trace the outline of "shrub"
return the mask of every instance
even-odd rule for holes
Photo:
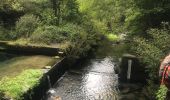
[[[96,43],[98,39],[98,37],[94,31],[94,33],[92,32],[93,33],[88,32],[88,30],[85,31],[84,28],[81,27],[76,25],[68,24],[64,26],[65,30],[66,28],[67,30],[68,31],[72,34],[69,34],[69,39],[70,43],[68,48],[65,49],[65,51],[68,57],[69,56],[77,57],[82,56],[86,56],[87,52],[92,48],[92,45],[96,45]]]
[[[160,49],[162,49],[160,50],[166,53],[169,53],[170,44],[169,46],[170,42],[170,38],[169,40],[170,36],[170,27],[168,23],[163,22],[163,24],[162,22],[163,28],[159,29],[154,28],[156,29],[150,29],[148,32],[148,33],[151,37],[152,38],[148,41],[152,41],[151,44],[155,46]]]
[[[170,30],[169,25],[165,25],[164,23],[164,27],[160,29],[151,29],[147,31],[147,33],[149,36],[149,38],[143,38],[139,37],[134,39],[135,45],[133,46],[133,50],[138,54],[141,59],[142,62],[146,64],[146,71],[149,75],[149,80],[151,84],[149,84],[148,88],[150,88],[150,95],[152,95],[156,96],[157,95],[160,99],[160,97],[164,97],[161,92],[162,88],[156,95],[155,90],[156,92],[155,88],[156,89],[155,81],[159,82],[159,78],[158,74],[159,70],[160,61],[169,51],[169,47],[170,39],[169,41],[170,35]],[[160,92],[161,94],[159,94]]]
[[[77,26],[73,24],[67,24],[59,27],[55,26],[42,26],[37,28],[34,32],[31,37],[31,39],[33,42],[37,42],[52,43],[59,43],[63,42],[67,40],[68,41],[73,41],[79,38],[76,37],[78,37],[77,35],[81,33],[82,30]]]
[[[11,33],[14,31],[11,27],[11,29],[7,29],[2,26],[0,26],[0,40],[8,40],[12,39],[13,35],[12,37],[13,34]]]
[[[148,70],[151,79],[158,79],[158,74],[157,74],[159,69],[160,59],[162,59],[169,51],[169,46],[170,42],[169,37],[170,39],[170,33],[169,35],[170,31],[168,26],[168,28],[163,27],[162,29],[152,29],[148,30],[148,33],[150,37],[149,39],[143,38],[139,37],[141,38],[135,38],[134,40],[136,44],[134,47],[137,54],[142,58],[142,62],[143,62],[148,66],[147,72]]]
[[[28,14],[27,16],[27,14],[23,16],[16,22],[16,30],[15,37],[18,38],[23,37],[28,38],[34,31],[38,26],[40,22],[38,17],[34,16],[35,15],[30,15]]]
[[[65,49],[66,54],[69,56],[74,56],[85,55],[87,51],[91,48],[91,45],[95,45],[97,40],[98,40],[98,35],[97,37],[96,33],[92,33],[86,32],[83,28],[79,26],[74,24],[68,23],[68,24],[60,26],[61,27],[53,26],[42,26],[38,28],[37,29],[32,35],[31,37],[31,41],[34,42],[41,42],[50,44],[53,43],[58,43],[67,42],[67,47],[69,47]]]
[[[164,55],[164,54],[160,49],[155,46],[151,44],[149,43],[151,42],[147,42],[147,40],[140,38],[136,38],[135,41],[137,45],[136,48],[136,52],[140,57],[141,59],[142,57],[142,62],[146,64],[147,65],[146,70],[148,73],[150,78],[154,80],[154,79],[158,79],[158,73],[160,60]]]
[[[3,98],[10,98],[16,100],[20,100],[24,99],[22,97],[24,93],[28,91],[28,90],[33,88],[34,86],[38,85],[39,81],[40,77],[41,79],[42,74],[43,74],[41,70],[35,70],[35,69],[33,70],[29,69],[31,70],[27,70],[23,72],[19,75],[14,78],[3,78],[0,82],[0,94],[5,94],[2,96],[0,96],[0,100],[3,100]]]
[[[56,23],[55,22],[57,18],[55,17],[54,12],[52,9],[44,9],[41,14],[42,19],[41,17],[43,23],[47,24],[48,25],[55,25]]]
[[[6,38],[6,34],[4,34],[4,29],[1,25],[0,27],[0,40],[4,40]]]
[[[165,100],[167,95],[168,90],[166,86],[165,85],[161,85],[159,89],[156,94],[157,96],[156,95],[157,100]]]
[[[64,32],[62,28],[55,26],[41,26],[43,27],[39,27],[36,29],[31,37],[31,41],[34,42],[41,42],[50,44],[51,43],[59,43],[64,41],[64,39],[65,41],[67,37],[67,33]]]

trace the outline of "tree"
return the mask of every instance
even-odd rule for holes
[[[51,0],[53,11],[54,9],[54,14],[56,18],[56,25],[60,25],[61,11],[61,5],[63,0]]]
[[[78,2],[77,4],[76,0],[67,0],[66,5],[66,10],[65,8],[66,13],[65,11],[66,15],[64,16],[67,21],[71,22],[75,21],[74,22],[79,20],[79,15],[80,17]]]

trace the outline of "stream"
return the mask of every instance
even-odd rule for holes
[[[47,95],[47,100],[61,100],[59,99],[66,100],[146,100],[140,91],[138,91],[136,95],[135,92],[131,94],[122,95],[120,89],[119,91],[119,87],[118,74],[115,73],[115,67],[120,65],[120,59],[124,53],[128,53],[127,49],[128,45],[124,44],[119,44],[119,45],[106,42],[104,42],[100,48],[95,52],[94,56],[89,59],[84,60],[75,65],[75,66],[67,71],[56,83],[49,91]],[[56,98],[58,99],[53,99]]]

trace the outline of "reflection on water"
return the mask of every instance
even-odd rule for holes
[[[8,76],[12,77],[17,75],[23,71],[23,70],[30,69],[38,69],[43,67],[49,64],[55,60],[52,57],[39,55],[26,56],[22,55],[9,54],[1,52],[0,53],[0,81],[3,77]]]
[[[64,74],[64,75],[55,85],[52,89],[49,90],[54,91],[48,94],[47,99],[48,100],[55,100],[54,97],[60,97],[64,100],[147,100],[145,94],[141,91],[143,91],[141,85],[135,84],[130,84],[124,83],[123,86],[119,82],[119,87],[118,84],[118,75],[114,72],[115,66],[118,66],[121,60],[120,59],[124,53],[129,53],[128,49],[127,49],[129,44],[124,44],[114,45],[106,41],[107,42],[103,42],[102,47],[97,50],[94,55],[93,59],[88,59],[90,60],[80,62]]]
[[[100,48],[95,52],[94,57],[94,58],[89,60],[80,62],[77,66],[76,64],[75,67],[66,72],[63,77],[59,80],[51,90],[56,91],[47,97],[48,100],[55,100],[50,98],[54,97],[58,97],[58,96],[62,98],[62,100],[118,100],[118,76],[119,75],[115,74],[114,67],[118,65],[119,61],[123,53],[128,52],[126,49],[126,45],[123,44],[119,45],[114,45],[111,43],[107,41],[106,42],[104,41],[101,48]]]
[[[114,71],[115,62],[113,62],[113,59],[109,57],[105,57],[107,58],[99,59],[93,59],[86,62],[85,63],[87,64],[83,65],[81,63],[81,69],[75,69],[77,68],[68,71],[56,84],[54,87],[55,92],[54,96],[59,96],[63,99],[61,100],[116,100],[117,98],[117,92],[118,78]]]

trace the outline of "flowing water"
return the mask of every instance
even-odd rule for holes
[[[104,47],[99,48],[92,59],[85,60],[79,63],[65,73],[61,78],[49,91],[50,94],[48,94],[47,100],[59,100],[53,98],[57,97],[55,98],[60,98],[63,100],[120,100],[119,96],[118,81],[118,76],[115,72],[115,66],[118,66],[120,62],[119,61],[123,54],[127,52],[126,49],[126,44],[116,45],[107,42],[102,45]]]

